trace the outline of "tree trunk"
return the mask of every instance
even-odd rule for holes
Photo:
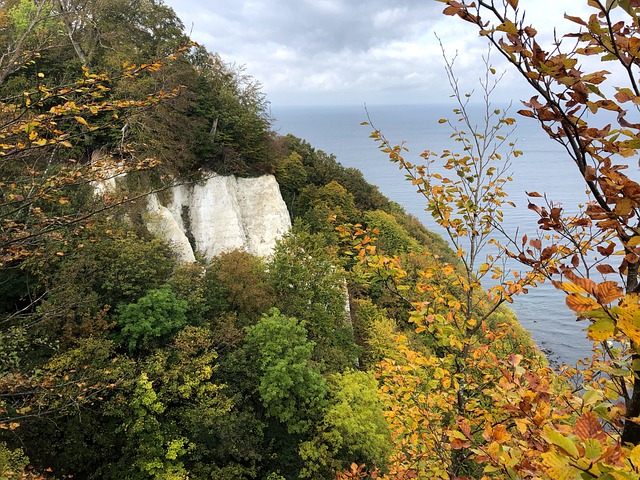
[[[640,444],[640,424],[639,424],[629,419],[640,416],[640,369],[633,368],[634,376],[633,389],[631,397],[626,406],[626,418],[621,439],[623,444],[626,443],[630,443],[636,445]],[[632,365],[636,366],[640,364],[640,354],[634,353],[632,356]],[[632,341],[632,347],[636,352],[638,346]]]

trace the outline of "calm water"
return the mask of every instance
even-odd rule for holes
[[[370,127],[360,125],[368,119],[364,106],[348,107],[344,106],[282,107],[272,106],[272,114],[275,118],[275,128],[282,134],[290,133],[306,140],[315,148],[333,154],[343,166],[359,168],[369,182],[378,186],[383,194],[402,205],[432,230],[439,231],[431,217],[426,213],[421,199],[399,169],[378,151],[376,144],[369,137]],[[547,138],[534,121],[526,118],[518,118],[518,126],[513,137],[524,154],[513,160],[511,169],[513,180],[507,187],[511,200],[516,203],[516,208],[504,207],[505,225],[508,232],[532,235],[536,232],[537,216],[527,209],[525,190],[545,193],[553,200],[561,203],[570,211],[587,198],[582,185],[577,179],[575,167],[562,148]],[[512,306],[523,326],[528,329],[539,346],[545,350],[553,360],[571,364],[590,354],[591,346],[584,333],[585,322],[575,322],[575,315],[565,306],[564,295],[547,283],[517,298]],[[409,152],[404,158],[417,160],[419,153],[426,149],[437,152],[445,148],[454,149],[449,126],[437,123],[440,118],[454,118],[451,106],[368,106],[367,109],[374,125],[394,144],[406,141]]]

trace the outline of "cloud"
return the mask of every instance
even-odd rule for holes
[[[263,84],[265,92],[273,103],[360,103],[364,101],[388,103],[425,103],[441,100],[450,94],[444,75],[442,55],[434,31],[441,37],[449,56],[458,53],[458,76],[475,80],[482,74],[480,59],[487,47],[473,27],[457,19],[442,15],[443,4],[434,1],[394,0],[224,0],[201,2],[182,0],[166,0],[192,32],[192,37],[230,62],[245,66],[247,72]],[[521,7],[532,9],[527,17],[534,24],[549,26],[562,22],[563,2],[544,0],[520,0]],[[551,30],[540,34],[551,44]]]

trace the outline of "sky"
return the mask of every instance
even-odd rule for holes
[[[487,55],[487,41],[479,37],[472,24],[441,14],[445,4],[432,0],[165,0],[183,22],[192,39],[219,54],[227,62],[244,68],[246,73],[258,80],[272,105],[282,106],[295,105],[429,104],[446,102],[451,93],[445,74],[443,56],[437,37],[441,38],[447,57],[457,56],[455,70],[462,83],[463,90],[470,91],[484,73],[482,58]],[[585,16],[587,0],[520,0],[520,8],[527,10],[526,18],[538,31],[542,46],[551,44],[554,25],[560,33],[574,26],[562,17],[565,12],[575,16]],[[522,81],[494,51],[491,64],[500,72],[507,71],[493,99],[500,101],[522,98],[527,91]]]

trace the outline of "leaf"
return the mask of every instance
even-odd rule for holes
[[[595,310],[599,308],[599,304],[595,300],[590,297],[585,296],[575,293],[570,293],[566,298],[566,302],[567,306],[575,312],[580,313],[587,312],[591,310]]]
[[[587,24],[582,18],[568,15],[565,12],[564,17],[564,18],[573,22],[581,25],[587,27],[585,26],[589,26]]]
[[[525,117],[531,118],[535,118],[535,116],[534,112],[530,110],[526,110],[522,109],[523,110],[519,110],[517,113]]]
[[[613,281],[606,281],[601,283],[596,286],[594,294],[596,298],[600,304],[607,304],[612,302],[622,297],[624,294],[623,288],[619,286],[617,282]]]
[[[554,431],[549,427],[545,427],[544,431],[542,435],[548,442],[559,447],[572,457],[575,458],[579,458],[580,455],[574,441],[558,432]]]
[[[606,434],[596,416],[593,412],[585,411],[578,419],[575,424],[574,431],[579,438],[583,440],[592,439],[596,439],[602,443],[606,442],[607,438]]]
[[[593,323],[587,328],[587,332],[588,336],[591,340],[601,342],[610,339],[614,336],[615,330],[615,324],[612,319],[608,318],[600,319]]]
[[[636,343],[640,342],[640,319],[639,310],[631,308],[632,309],[625,309],[619,316],[617,322],[618,328],[628,337]]]
[[[634,247],[640,245],[640,235],[637,235],[633,237],[627,242],[627,246],[632,247]]]
[[[596,266],[596,268],[598,272],[604,275],[609,274],[616,273],[615,269],[610,265],[606,264],[601,264]]]
[[[573,283],[569,282],[561,282],[553,281],[554,287],[568,293],[574,293],[578,294],[587,293],[583,288]]]
[[[87,121],[82,117],[78,116],[76,116],[74,117],[77,122],[83,125],[88,127],[89,126]]]

